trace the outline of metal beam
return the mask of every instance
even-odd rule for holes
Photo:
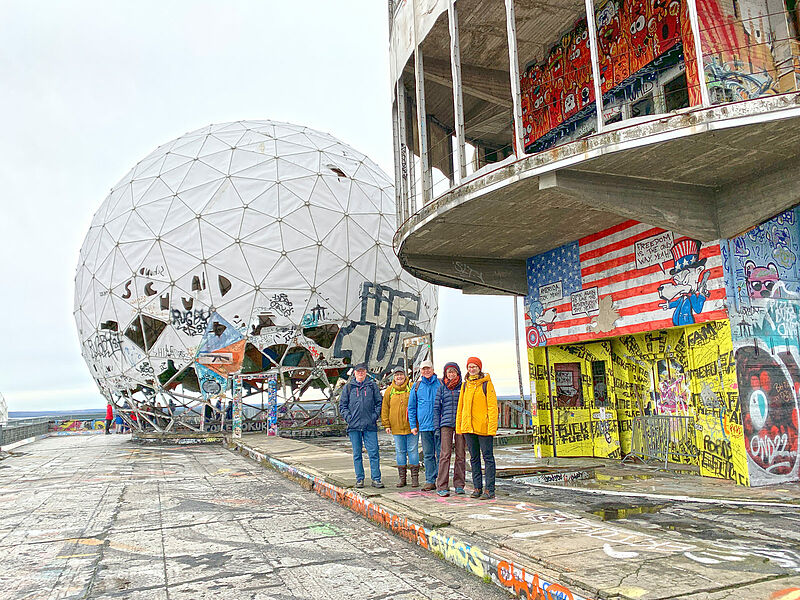
[[[458,14],[455,4],[455,0],[450,0],[448,7],[448,19],[450,35],[450,45],[452,81],[454,109],[455,135],[455,166],[454,171],[456,183],[460,183],[467,176],[466,165],[465,132],[462,87],[460,47],[458,19]]]
[[[719,239],[719,230],[713,187],[686,184],[565,169],[539,175],[539,190],[557,191],[595,210],[604,211],[697,238],[703,241]]]
[[[586,13],[587,19],[587,27],[590,39],[590,50],[593,82],[595,98],[595,106],[597,115],[597,132],[602,133],[604,126],[602,91],[599,66],[598,41],[596,27],[596,20],[594,8],[594,0],[585,0]]]
[[[521,157],[525,155],[524,144],[524,129],[522,119],[520,84],[520,73],[519,69],[515,14],[514,9],[514,0],[505,0],[507,37],[508,37],[509,69],[510,86],[512,99],[514,131],[515,151],[517,157]]]

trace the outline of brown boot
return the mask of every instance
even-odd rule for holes
[[[407,486],[407,466],[403,465],[397,465],[399,476],[399,481],[396,485],[398,488]]]
[[[419,475],[420,465],[410,465],[411,481],[411,487],[419,487]]]

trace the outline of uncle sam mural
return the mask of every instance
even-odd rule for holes
[[[695,323],[694,315],[702,312],[706,300],[710,295],[706,284],[711,273],[705,269],[706,258],[699,259],[701,242],[695,239],[687,238],[681,238],[675,242],[671,250],[675,266],[669,271],[673,281],[660,285],[658,289],[659,296],[665,301],[659,305],[665,310],[674,309],[672,321],[675,326],[689,325]]]

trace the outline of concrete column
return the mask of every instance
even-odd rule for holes
[[[458,15],[454,0],[450,0],[448,7],[448,19],[450,35],[450,48],[453,91],[455,131],[455,166],[454,170],[455,182],[460,183],[467,176],[466,166],[465,133],[462,86]]]
[[[585,0],[587,23],[587,27],[590,38],[590,49],[592,72],[597,118],[597,132],[601,133],[604,128],[602,91],[599,64],[599,49],[596,26],[596,20],[593,0]]]
[[[514,0],[505,0],[509,59],[509,73],[512,98],[513,119],[514,123],[514,139],[516,147],[516,156],[521,157],[525,155],[524,144],[524,130],[522,118],[519,65],[518,58],[515,16],[514,7]]]
[[[416,8],[416,2],[412,0],[414,24],[413,28],[415,49],[414,53],[415,69],[417,116],[418,137],[422,176],[422,201],[424,205],[432,200],[432,174],[429,154],[427,132],[427,121],[425,104],[424,71],[423,59],[418,34]]]
[[[696,0],[687,0],[687,4],[694,42],[701,96],[703,108],[711,106],[709,93],[705,76],[702,45],[700,36],[699,19],[697,9]]]
[[[394,97],[392,106],[393,144],[394,154],[394,163],[395,171],[394,175],[395,185],[396,217],[396,226],[399,226],[404,220],[404,201],[402,185],[401,146],[401,142],[399,126],[397,90],[397,85],[394,86]]]
[[[396,182],[397,189],[396,193],[400,203],[399,210],[400,219],[397,223],[398,227],[411,215],[411,198],[409,182],[408,149],[407,143],[406,94],[402,76],[395,84],[398,140],[397,145],[398,154],[396,160],[400,164],[396,165],[396,174],[399,170],[399,178]]]

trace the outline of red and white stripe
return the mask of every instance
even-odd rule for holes
[[[627,221],[616,226],[581,239],[579,245],[583,290],[597,286],[599,299],[611,294],[614,307],[620,316],[611,332],[602,333],[589,325],[596,315],[572,316],[570,297],[566,297],[556,306],[557,318],[546,335],[548,345],[578,342],[591,339],[629,334],[674,326],[672,319],[673,309],[664,309],[659,306],[665,301],[659,297],[658,288],[661,284],[671,282],[669,271],[673,266],[673,260],[637,270],[634,248],[636,242],[662,233],[666,230],[632,221]],[[700,322],[728,318],[725,303],[726,295],[721,253],[718,241],[700,246],[700,258],[706,258],[705,269],[711,272],[707,284],[710,295],[705,302],[702,313],[695,315],[695,321]]]

